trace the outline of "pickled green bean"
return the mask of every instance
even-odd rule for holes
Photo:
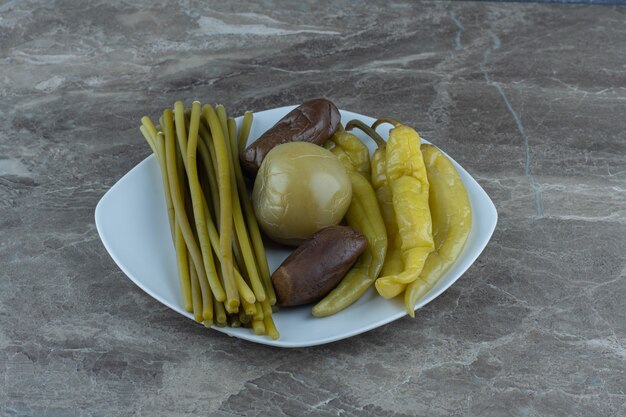
[[[250,327],[258,334],[265,334],[274,339],[279,337],[272,315],[272,307],[277,301],[271,281],[264,246],[239,161],[239,152],[246,147],[253,120],[252,112],[245,112],[239,130],[234,119],[229,118],[223,105],[201,105],[195,100],[190,109],[185,109],[182,101],[176,101],[172,109],[166,109],[160,118],[157,128],[147,116],[142,117],[140,131],[157,159],[161,173],[171,234],[176,252],[177,267],[184,309],[194,314],[195,320],[207,327],[214,326]]]
[[[142,125],[140,128],[140,130],[146,139],[152,150],[154,154],[158,156],[157,152],[158,152],[155,141],[156,141],[157,131],[149,117],[143,116],[141,119]]]
[[[272,312],[272,307],[269,302],[268,300],[265,300],[261,302],[262,309],[265,316],[267,315],[271,316]]]
[[[207,279],[205,273],[201,252],[195,240],[185,209],[184,202],[180,187],[179,176],[177,171],[174,132],[172,115],[171,110],[167,109],[164,112],[163,119],[165,131],[166,153],[168,172],[168,178],[172,195],[172,199],[175,211],[177,222],[180,226],[184,239],[186,245],[193,261],[199,280]],[[226,294],[218,292],[213,293],[217,300],[224,300]]]
[[[246,221],[247,228],[252,246],[253,252],[256,262],[257,269],[255,268],[263,283],[266,296],[269,298],[271,306],[276,303],[276,295],[271,280],[264,247],[258,224],[243,176],[236,148],[236,141],[231,139],[231,152],[235,178],[238,194]],[[245,113],[249,115],[249,119],[252,120],[252,115],[249,111]],[[247,133],[243,137],[247,142]]]
[[[191,195],[193,211],[198,238],[206,275],[207,275],[209,288],[206,282],[200,281],[203,298],[208,300],[211,296],[210,291],[217,294],[224,291],[219,281],[213,260],[212,250],[207,230],[207,223],[205,217],[204,207],[206,203],[204,197],[199,181],[197,169],[197,157],[196,153],[198,138],[199,120],[200,116],[201,106],[198,101],[193,101],[186,155],[187,159],[187,174]]]
[[[261,303],[257,301],[256,303],[255,301],[255,307],[256,311],[253,315],[253,320],[262,320],[264,316],[263,309]]]
[[[215,147],[218,175],[218,183],[220,203],[220,248],[222,259],[221,265],[224,282],[224,286],[226,293],[226,310],[232,313],[237,311],[240,303],[233,271],[232,245],[233,233],[233,226],[232,217],[226,214],[232,212],[232,194],[230,184],[230,176],[229,161],[225,137],[218,118],[213,108],[209,105],[204,105],[203,111],[208,122]]]
[[[187,167],[187,160],[186,156],[187,144],[187,129],[186,129],[184,113],[185,113],[184,106],[182,101],[176,101],[174,107],[175,126],[178,143],[183,156],[183,163],[186,171]]]
[[[231,145],[231,186],[233,198],[233,216],[236,235],[250,283],[256,297],[257,301],[261,301],[265,300],[266,296],[265,290],[258,273],[254,256],[243,217],[235,180],[235,170],[234,166],[239,162],[232,159],[232,151],[235,145],[236,131],[236,125],[234,119],[230,118],[227,123],[229,138],[229,142]]]
[[[214,169],[208,148],[203,139],[198,142],[198,149],[200,152],[201,158],[206,176],[209,184],[208,188],[211,201],[212,211],[214,222],[219,222],[219,198],[217,181]]]
[[[213,301],[215,314],[214,315],[215,320],[215,324],[221,327],[225,326],[227,322],[227,317],[225,309],[223,303],[218,301],[214,299]]]
[[[252,328],[256,335],[262,335],[266,334],[266,329],[263,320],[257,320],[253,319],[252,322]]]
[[[271,339],[276,340],[280,337],[279,333],[276,327],[272,317],[271,315],[266,315],[263,319],[264,326],[265,328],[265,332]]]
[[[240,310],[239,315],[239,319],[243,325],[245,325],[251,322],[252,319],[250,315],[246,314],[245,311]]]
[[[167,173],[167,168],[165,154],[165,141],[163,133],[159,133],[155,140],[155,144],[157,151],[157,156],[161,171],[165,195],[168,218],[170,222],[170,230],[175,241],[175,235],[174,231],[175,227],[175,215]]]
[[[203,322],[204,318],[201,292],[197,273],[195,268],[191,265],[192,261],[191,259],[188,260],[189,263],[188,267],[190,271],[191,283],[191,294],[193,302],[193,307],[194,319],[198,322]]]
[[[253,119],[253,113],[247,110],[244,114],[241,127],[239,132],[238,139],[238,145],[237,147],[238,153],[242,152],[246,147],[248,138],[252,123]]]
[[[242,303],[244,310],[245,314],[252,316],[256,314],[257,309],[256,306],[256,302],[252,302],[252,303],[249,302],[244,299],[243,301],[242,299]]]
[[[175,226],[175,249],[178,268],[178,273],[184,305],[184,309],[189,312],[194,312],[193,307],[190,272],[189,265],[189,255],[180,226],[176,221]]]
[[[244,299],[253,304],[256,299],[254,294],[238,270],[235,267],[233,271],[240,297],[244,300]],[[222,259],[220,251],[220,245],[219,236],[214,224],[207,216],[206,221],[207,230],[210,242],[219,263],[221,263]],[[205,214],[208,214],[209,208],[205,200],[204,205]]]
[[[193,312],[191,290],[187,254],[187,250],[179,227],[176,222],[167,173],[167,169],[165,157],[165,149],[163,133],[159,132],[156,136],[152,138],[156,150],[155,155],[159,163],[166,202],[171,235],[175,248],[179,281],[183,300],[183,308],[189,312]],[[140,129],[146,140],[156,131],[152,125],[150,119],[145,116],[142,119],[143,124]],[[153,131],[145,126],[152,126]]]
[[[155,142],[155,138],[151,136],[146,128],[143,125],[139,128],[146,141],[155,155],[158,159],[158,153]]]
[[[227,121],[227,114],[224,106],[218,103],[215,107],[215,111],[219,119],[222,130],[225,134],[228,130]],[[226,137],[227,141],[230,138]]]

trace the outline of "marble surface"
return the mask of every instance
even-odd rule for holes
[[[0,2],[0,355],[0,416],[210,415],[215,416],[412,416],[617,416],[626,414],[626,117],[626,9],[617,7],[495,3],[298,2],[285,11],[286,2],[160,2],[36,1],[21,0]],[[453,287],[417,314],[348,340],[308,349],[280,350],[233,339],[200,327],[157,303],[130,282],[107,255],[94,226],[94,207],[109,187],[150,152],[137,128],[141,115],[155,116],[176,99],[222,102],[235,113],[297,103],[316,96],[327,96],[343,108],[370,115],[392,115],[417,127],[423,136],[445,149],[475,177],[495,201],[500,217],[493,239],[479,259]]]

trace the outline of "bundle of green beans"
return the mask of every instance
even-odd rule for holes
[[[253,118],[252,112],[246,112],[239,132],[234,118],[229,117],[223,105],[213,106],[194,101],[190,109],[185,109],[182,101],[176,101],[173,110],[165,109],[156,128],[148,116],[142,117],[140,130],[157,158],[161,170],[171,234],[176,253],[178,273],[185,310],[194,314],[195,320],[207,326],[250,326],[256,334],[265,334],[276,340],[279,334],[272,318],[272,308],[277,300],[271,281],[263,244],[237,154],[245,147]]]

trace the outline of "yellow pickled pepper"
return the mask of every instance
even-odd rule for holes
[[[385,159],[387,180],[391,188],[393,206],[398,228],[403,268],[401,272],[379,277],[375,283],[376,288],[380,295],[386,298],[391,298],[401,293],[406,285],[416,280],[423,268],[425,260],[434,249],[434,244],[432,232],[432,222],[429,204],[429,184],[420,147],[420,139],[418,133],[413,129],[390,119],[384,118],[377,121],[372,128],[386,122],[394,125],[390,132],[386,147]]]
[[[418,279],[409,284],[406,288],[404,296],[405,305],[409,316],[414,317],[414,309],[416,301],[422,297],[435,285],[450,266],[455,262],[462,250],[469,235],[472,221],[472,211],[467,192],[459,175],[451,161],[440,151],[435,146],[424,144],[421,148],[430,185],[429,198],[429,204],[432,217],[434,241],[436,250],[428,256]]]
[[[393,205],[391,188],[387,180],[386,167],[386,142],[376,131],[364,123],[358,120],[351,120],[346,126],[346,130],[351,130],[356,127],[361,130],[377,143],[377,148],[372,156],[371,163],[371,183],[375,192],[379,207],[384,223],[388,239],[388,244],[385,259],[380,274],[384,276],[387,275],[394,275],[402,271],[403,267],[400,238]]]
[[[327,143],[331,146],[327,146],[338,158],[344,166],[351,170],[353,169],[366,178],[370,178],[370,157],[369,150],[361,141],[358,137],[344,130],[341,130],[334,133]]]
[[[345,217],[349,225],[364,234],[369,242],[367,248],[355,264],[337,286],[313,307],[312,314],[317,317],[323,317],[337,313],[349,306],[361,297],[374,282],[381,270],[387,249],[387,236],[383,219],[378,206],[373,188],[368,180],[370,171],[369,150],[358,137],[344,131],[340,131],[335,133],[325,146],[333,152],[347,169],[352,185],[352,200]],[[362,173],[368,174],[366,178]]]
[[[371,181],[375,191],[387,232],[388,240],[388,245],[386,257],[381,272],[382,276],[399,274],[403,269],[403,265],[401,249],[401,243],[393,205],[391,188],[387,180],[386,171],[386,150],[385,146],[379,146],[372,156]]]

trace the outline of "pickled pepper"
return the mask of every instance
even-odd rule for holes
[[[317,317],[322,317],[337,313],[349,306],[361,297],[366,290],[373,284],[381,271],[387,249],[387,235],[382,217],[376,200],[376,196],[370,183],[359,171],[365,171],[365,161],[369,165],[369,149],[355,136],[346,132],[337,132],[332,138],[331,152],[335,153],[346,168],[352,185],[352,200],[345,217],[349,225],[365,235],[368,242],[367,248],[352,268],[335,288],[313,308],[312,314]],[[366,153],[367,159],[362,158]]]
[[[462,250],[468,237],[472,221],[472,211],[467,192],[461,179],[453,164],[439,149],[431,145],[422,145],[421,147],[430,185],[429,198],[429,203],[433,224],[433,233],[436,250],[428,256],[418,279],[409,284],[406,288],[404,296],[405,305],[409,316],[414,317],[415,303],[432,288],[451,265],[455,262]]]
[[[317,317],[324,317],[338,312],[346,308],[359,299],[374,282],[379,274],[383,264],[387,246],[387,238],[382,219],[375,199],[375,195],[369,181],[354,170],[349,173],[352,184],[353,197],[345,217],[348,225],[364,234],[368,241],[368,246],[352,268],[335,288],[313,308],[312,314]]]
[[[389,119],[384,118],[377,121],[372,127],[376,128],[380,123],[390,123],[395,126],[390,132],[386,147],[385,159],[387,180],[391,188],[393,207],[397,222],[402,259],[404,266],[401,272],[380,277],[376,281],[376,287],[380,295],[386,298],[394,297],[404,290],[405,285],[416,280],[423,268],[425,260],[434,249],[431,214],[428,203],[429,199],[429,184],[420,147],[420,139],[418,133],[411,128]]]
[[[336,133],[326,142],[325,146],[334,153],[347,168],[355,170],[366,178],[370,178],[370,157],[369,150],[358,137],[351,133],[345,131],[340,124]]]
[[[346,130],[350,130],[355,127],[360,129],[376,142],[377,148],[372,156],[371,165],[371,183],[374,188],[387,233],[388,241],[388,245],[384,263],[380,274],[384,276],[397,274],[403,270],[403,265],[401,249],[401,244],[393,205],[391,188],[387,179],[386,170],[386,142],[375,130],[358,120],[352,120],[346,126]]]

